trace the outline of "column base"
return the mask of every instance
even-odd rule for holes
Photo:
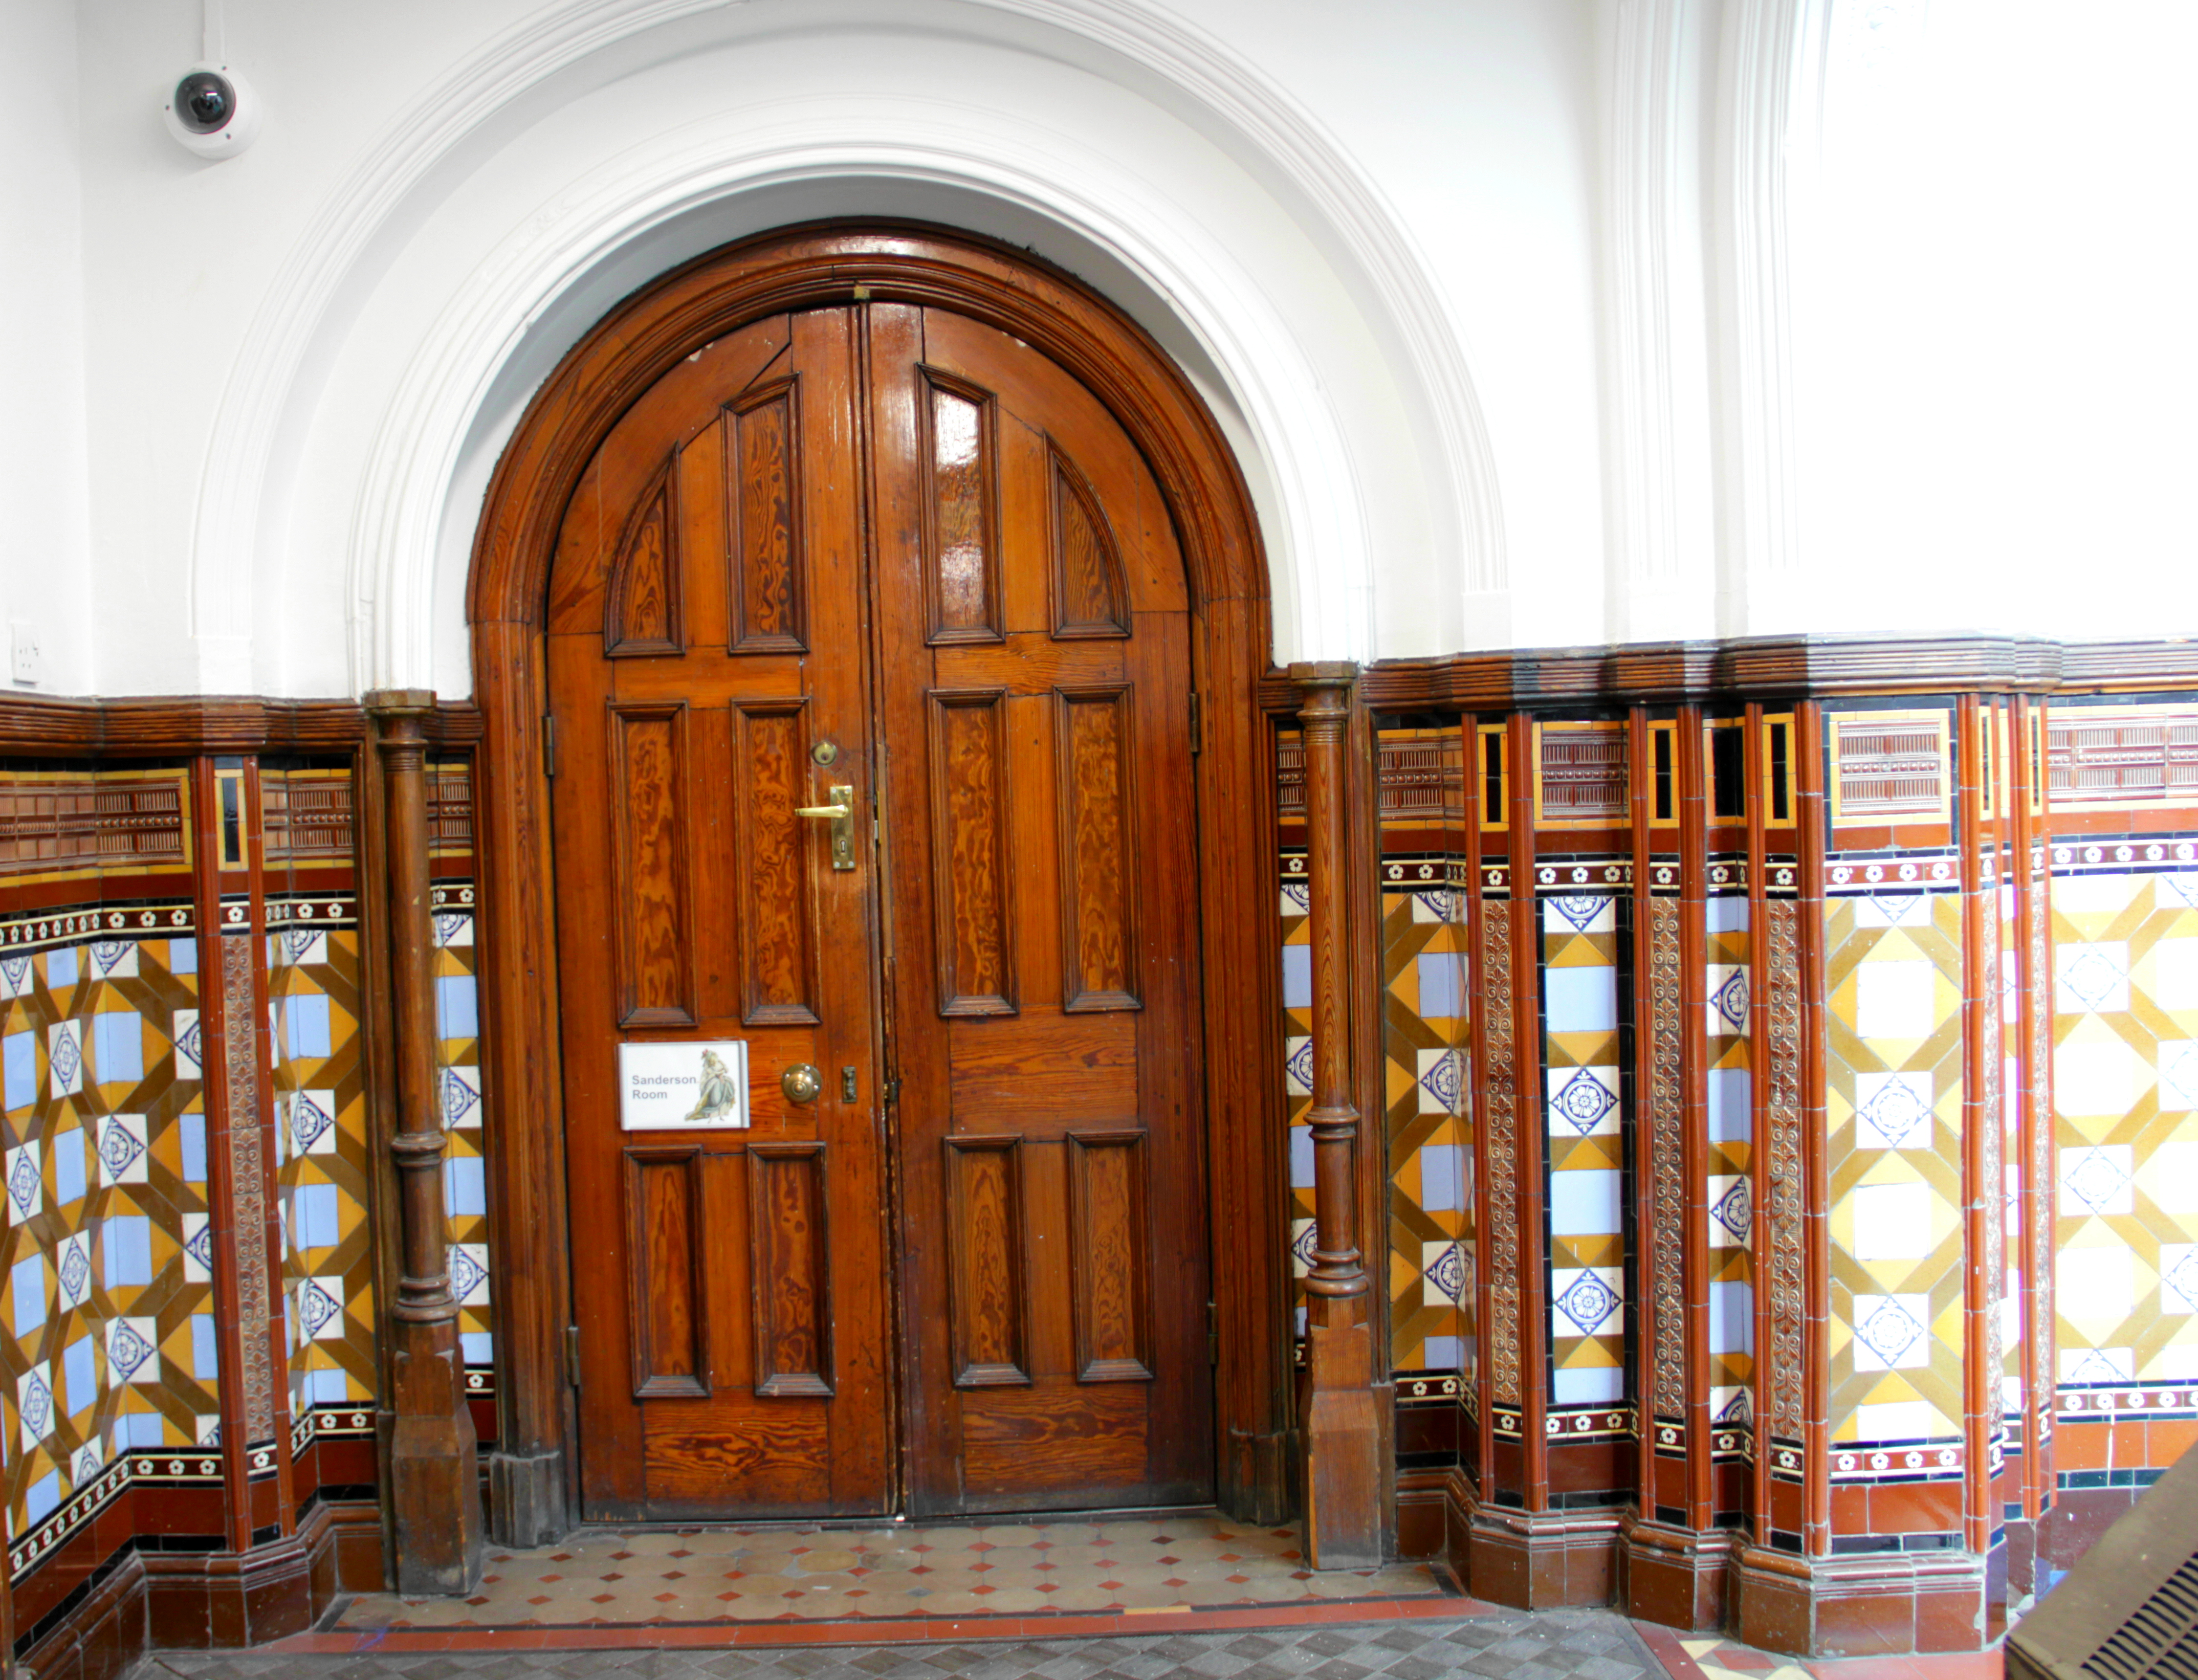
[[[476,1440],[454,1330],[439,1325],[398,1328],[400,1337],[412,1330],[422,1346],[398,1349],[392,1362],[392,1412],[384,1413],[387,1498],[392,1519],[395,1590],[407,1596],[453,1596],[470,1593],[480,1581],[485,1536]]]
[[[1963,1552],[1890,1554],[1808,1559],[1742,1543],[1735,1545],[1729,1585],[1735,1631],[1742,1642],[1765,1651],[1806,1657],[1844,1657],[1980,1650],[1987,1642],[1987,1558]]]
[[[1617,1544],[1624,1512],[1606,1509],[1536,1513],[1481,1502],[1462,1473],[1453,1473],[1450,1481],[1451,1567],[1470,1595],[1493,1603],[1534,1610],[1611,1604],[1617,1572]]]
[[[526,1455],[492,1450],[489,1456],[489,1525],[495,1544],[511,1548],[532,1548],[560,1542],[572,1527],[562,1451],[554,1449]]]
[[[1700,1531],[1656,1522],[1633,1513],[1621,1522],[1617,1558],[1619,1576],[1617,1602],[1629,1615],[1688,1631],[1720,1631],[1725,1625],[1730,1572],[1737,1535],[1731,1530]]]
[[[1299,1493],[1297,1471],[1302,1447],[1298,1433],[1294,1428],[1261,1434],[1230,1430],[1218,1501],[1224,1511],[1235,1520],[1267,1527],[1292,1521],[1297,1514]]]

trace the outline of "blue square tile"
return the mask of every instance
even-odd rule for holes
[[[20,1339],[43,1327],[47,1318],[44,1259],[35,1254],[15,1264],[11,1270],[15,1334]]]
[[[167,967],[172,974],[196,974],[197,970],[197,950],[195,939],[175,939],[169,942]]]
[[[1709,1287],[1710,1351],[1713,1353],[1747,1353],[1753,1351],[1752,1288],[1745,1282],[1712,1282]]]
[[[436,982],[439,1037],[444,1039],[471,1039],[478,1037],[475,980],[469,975],[439,976]]]
[[[141,1018],[135,1010],[101,1012],[93,1018],[94,1074],[100,1084],[125,1083],[134,1085],[143,1078],[142,1030]]]
[[[1462,1150],[1458,1145],[1423,1145],[1420,1151],[1421,1206],[1428,1212],[1459,1211],[1462,1200]]]
[[[1462,1014],[1462,959],[1455,953],[1424,953],[1416,957],[1420,1015],[1430,1019],[1454,1019]]]
[[[324,1058],[331,1053],[329,1000],[325,995],[306,994],[285,997],[283,1003],[288,1056],[293,1059]]]
[[[1625,1371],[1619,1368],[1560,1368],[1553,1373],[1552,1402],[1559,1406],[1617,1404],[1625,1398]]]
[[[147,1284],[152,1282],[152,1271],[149,1216],[120,1215],[106,1219],[102,1233],[104,1282],[108,1288]]]
[[[1752,1138],[1751,1073],[1747,1067],[1713,1069],[1707,1073],[1708,1136],[1713,1142],[1747,1142]]]
[[[1746,933],[1749,924],[1749,902],[1745,897],[1728,896],[1710,898],[1707,905],[1707,928],[1709,933]]]
[[[73,948],[61,948],[49,951],[46,967],[47,983],[49,990],[57,993],[74,986],[79,976],[78,952]]]
[[[1618,1234],[1623,1230],[1622,1174],[1615,1170],[1555,1171],[1549,1176],[1550,1231],[1555,1235],[1596,1235]]]
[[[93,1406],[98,1397],[92,1337],[85,1334],[69,1345],[62,1357],[66,1409],[70,1415],[79,1413]]]
[[[32,1032],[26,1031],[7,1034],[0,1039],[0,1079],[4,1079],[4,1103],[9,1112],[33,1104],[37,1091],[35,1038]]]
[[[26,1516],[29,1524],[34,1526],[41,1522],[56,1509],[61,1502],[60,1472],[55,1469],[32,1485],[26,1491]]]
[[[485,1161],[480,1158],[459,1156],[448,1159],[445,1164],[447,1212],[454,1217],[486,1216]]]
[[[205,1116],[200,1113],[187,1113],[179,1117],[181,1152],[183,1177],[187,1183],[203,1184],[207,1182],[206,1125]]]
[[[79,1200],[84,1195],[86,1188],[85,1155],[84,1133],[79,1127],[55,1134],[51,1144],[55,1204],[60,1206]]]
[[[1544,982],[1546,1026],[1550,1033],[1609,1032],[1617,1027],[1617,969],[1612,966],[1596,965],[1549,968],[1544,970]]]
[[[303,1249],[334,1247],[340,1239],[340,1218],[337,1188],[330,1183],[306,1183],[297,1187],[294,1203],[297,1244]]]
[[[193,1375],[202,1381],[212,1381],[218,1377],[218,1356],[214,1320],[210,1313],[195,1313],[190,1316]]]
[[[1285,1009],[1308,1009],[1312,1003],[1311,946],[1304,945],[1286,945],[1282,949],[1282,965],[1283,1002]]]

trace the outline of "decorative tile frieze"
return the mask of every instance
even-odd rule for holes
[[[1949,848],[1939,851],[1904,852],[1891,856],[1881,854],[1834,854],[1826,868],[1826,891],[1830,896],[1860,896],[1887,892],[1952,892],[1961,886],[1961,862],[1957,851]]]

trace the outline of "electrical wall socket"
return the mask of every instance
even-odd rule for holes
[[[18,621],[12,623],[12,679],[18,683],[36,684],[43,680],[43,656],[38,632],[35,625]]]

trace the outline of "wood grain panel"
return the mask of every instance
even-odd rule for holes
[[[1027,1300],[1020,1136],[960,1136],[944,1139],[952,1275],[953,1381],[957,1389],[1027,1384]]]
[[[726,505],[730,511],[730,551],[734,648],[743,652],[805,650],[807,633],[805,562],[800,536],[799,381],[788,377],[748,392],[726,410]]]
[[[681,606],[682,564],[679,542],[678,478],[676,451],[665,463],[625,519],[606,595],[604,642],[606,656],[618,658],[676,655],[684,651],[684,631]]]
[[[689,1145],[628,1148],[624,1152],[631,1299],[632,1392],[636,1398],[707,1397],[710,1388],[700,1235],[701,1147]]]
[[[829,1410],[822,1400],[747,1400],[722,1394],[706,1404],[668,1401],[648,1408],[643,1425],[649,1509],[665,1515],[754,1513],[823,1506],[830,1497],[830,1434]]]
[[[1076,1374],[1079,1382],[1151,1381],[1146,1136],[1142,1129],[1112,1131],[1079,1130],[1069,1132],[1069,1247]]]
[[[756,1140],[748,1146],[753,1317],[754,1392],[759,1396],[827,1396],[834,1393],[825,1144],[822,1142]]]
[[[996,690],[931,690],[928,695],[930,801],[939,1012],[946,1016],[1012,1014],[1017,1008],[1012,932],[1013,903],[1009,869],[1006,735],[1003,691]]]
[[[927,640],[933,644],[997,641],[1003,632],[998,523],[998,475],[995,405],[990,392],[927,370],[921,411],[923,457],[927,465],[924,504],[925,586],[929,613]]]
[[[1129,633],[1127,595],[1119,546],[1096,492],[1082,471],[1056,447],[1049,446],[1051,507],[1051,589],[1054,637],[1061,639],[1126,637]]]
[[[1137,968],[1135,819],[1131,794],[1131,689],[1125,687],[1058,689],[1060,723],[1057,774],[1064,970],[1063,1009],[1072,1011],[1140,1008]]]
[[[1028,1391],[966,1396],[962,1401],[963,1483],[970,1495],[1031,1491],[1094,1490],[1140,1484],[1146,1480],[1148,1424],[1147,1392],[1143,1386],[1119,1386],[1075,1388],[1050,1385]]]
[[[682,703],[634,705],[612,704],[610,793],[613,802],[613,913],[617,921],[619,1026],[691,1026],[695,1021],[695,991],[692,951],[687,802],[689,785],[687,708]]]
[[[1069,1022],[1049,1014],[959,1026],[952,1029],[952,1112],[965,1124],[988,1125],[993,1117],[1053,1117],[1067,1114],[1085,1121],[1133,1121],[1138,1113],[1137,1022],[1126,1014],[1086,1016]]]
[[[739,906],[736,929],[741,962],[742,1020],[748,1025],[813,1024],[817,1022],[815,908],[806,850],[827,843],[794,811],[809,803],[806,705],[798,701],[736,706],[735,742]]]

